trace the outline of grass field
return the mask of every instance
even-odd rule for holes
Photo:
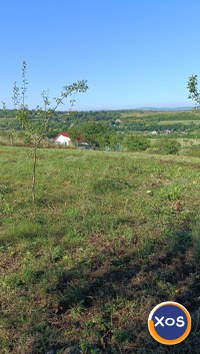
[[[31,194],[32,152],[29,148],[0,146],[1,173],[0,190],[0,302],[1,306],[0,333],[0,353],[26,354],[103,353],[199,353],[200,341],[199,313],[200,299],[199,267],[200,263],[200,218],[199,214],[200,202],[200,158],[154,155],[142,153],[111,153],[90,151],[43,149],[39,150],[37,177],[37,190],[36,205],[31,204]],[[160,302],[169,300],[178,301],[188,309],[192,318],[192,329],[188,338],[180,344],[169,347],[158,343],[150,336],[147,326],[148,315],[152,308]]]
[[[166,111],[160,110],[162,111],[144,110],[137,110],[133,111],[125,111],[120,113],[120,117],[121,119],[126,118],[131,118],[136,119],[141,118],[145,120],[150,120],[155,118],[159,120],[160,121],[174,121],[179,122],[181,119],[181,121],[185,121],[189,120],[191,121],[196,120],[200,120],[200,113],[197,109],[197,111],[192,110],[184,111]]]
[[[200,125],[200,120],[166,120],[166,121],[164,120],[162,121],[160,121],[159,124],[161,125],[165,125],[169,124],[170,125],[178,124],[179,123],[187,125],[192,124]]]

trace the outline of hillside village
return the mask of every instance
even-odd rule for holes
[[[160,140],[167,139],[178,141],[185,150],[185,147],[193,149],[195,154],[197,153],[195,149],[192,145],[199,145],[196,139],[200,138],[200,116],[198,111],[146,111],[135,110],[131,111],[112,111],[90,112],[75,112],[69,116],[64,112],[57,112],[53,118],[51,124],[46,140],[42,146],[56,147],[75,148],[110,151],[122,151],[126,150],[133,151],[140,151],[151,148],[156,149],[156,145]],[[24,140],[23,133],[18,122],[15,119],[12,111],[8,111],[7,116],[0,110],[0,139],[3,144],[15,144],[20,145],[27,144],[29,140]],[[34,114],[32,111],[30,117],[37,129],[38,119],[34,119]],[[132,140],[137,140],[137,143],[130,144]],[[138,139],[142,141],[140,145]]]
[[[200,81],[200,44],[200,1],[122,0],[65,0],[39,1],[1,1],[0,130],[0,354],[200,354]]]

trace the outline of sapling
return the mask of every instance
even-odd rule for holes
[[[65,86],[61,92],[59,97],[54,99],[54,106],[51,106],[51,103],[49,99],[48,91],[42,91],[41,95],[42,97],[43,107],[36,106],[38,107],[34,110],[34,114],[39,118],[39,124],[37,125],[32,117],[32,113],[28,108],[26,104],[26,95],[28,82],[27,81],[26,73],[27,65],[25,60],[22,65],[22,79],[21,96],[20,94],[20,90],[15,81],[13,88],[13,98],[16,117],[21,124],[21,126],[32,147],[33,151],[33,161],[32,184],[32,201],[34,205],[35,201],[36,192],[35,194],[36,180],[37,156],[37,151],[43,139],[47,138],[51,130],[51,121],[57,109],[69,98],[70,107],[69,112],[75,104],[75,100],[74,98],[77,93],[85,92],[88,88],[86,80],[80,80],[70,85]]]

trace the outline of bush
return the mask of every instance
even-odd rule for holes
[[[150,143],[149,139],[148,139],[143,136],[138,136],[130,135],[125,139],[124,146],[130,151],[143,151],[150,147]]]
[[[178,141],[170,139],[161,139],[157,141],[154,146],[157,150],[157,153],[164,154],[175,154],[180,150],[181,146],[181,145]]]

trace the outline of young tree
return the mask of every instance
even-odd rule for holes
[[[187,87],[189,91],[189,95],[188,98],[191,99],[196,102],[196,109],[199,109],[200,107],[200,92],[198,90],[198,80],[197,75],[193,75],[190,77],[189,78]]]
[[[31,113],[28,109],[28,107],[25,103],[26,99],[27,85],[26,71],[27,67],[25,60],[22,65],[22,79],[21,96],[20,94],[20,90],[15,81],[13,88],[13,98],[16,115],[16,117],[19,121],[26,136],[29,140],[33,149],[33,162],[32,185],[32,200],[34,204],[35,202],[36,171],[37,163],[37,150],[40,145],[42,140],[47,137],[51,129],[50,123],[57,109],[63,104],[65,100],[69,98],[70,108],[69,110],[71,110],[75,103],[75,95],[78,93],[85,92],[88,88],[86,80],[81,80],[64,87],[60,94],[59,98],[54,98],[55,103],[52,108],[49,98],[48,91],[43,91],[41,95],[43,103],[43,107],[37,107],[35,111],[36,116],[41,119],[39,125],[36,125]]]

